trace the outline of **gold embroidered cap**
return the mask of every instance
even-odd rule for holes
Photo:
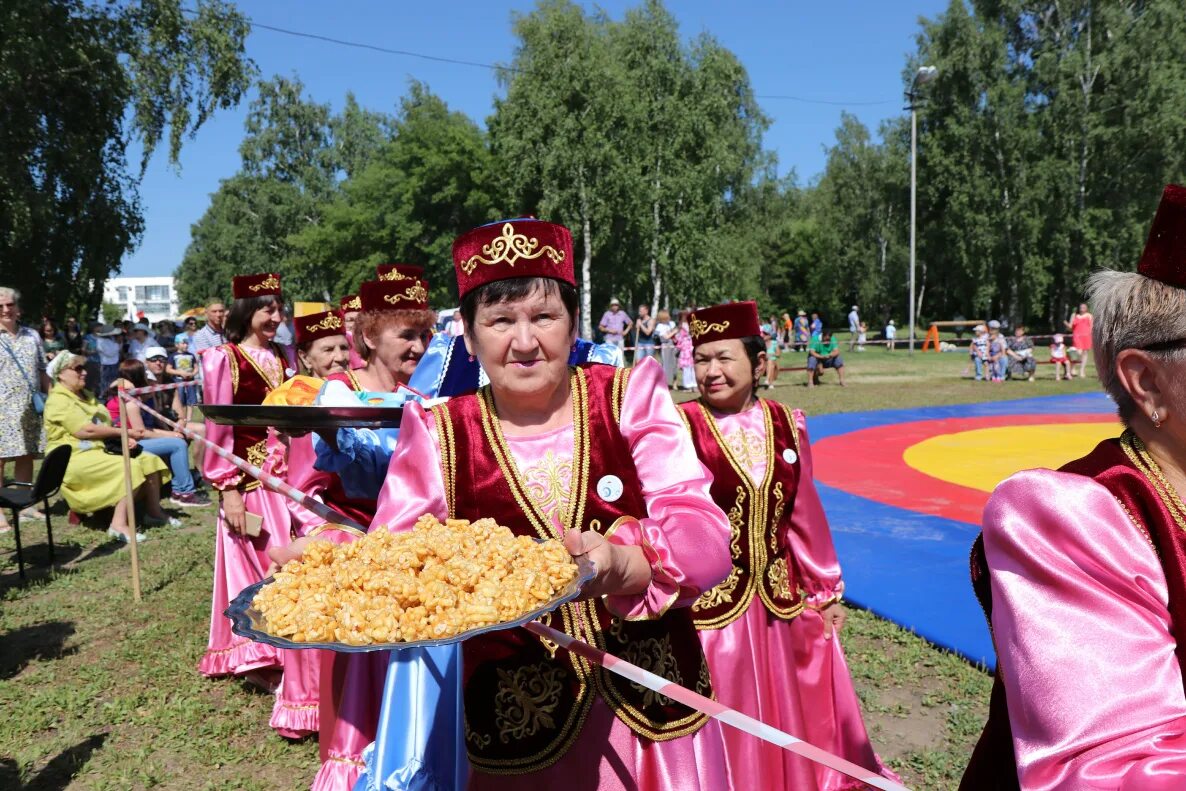
[[[294,318],[296,341],[299,346],[325,336],[345,335],[344,322],[338,311],[325,311]]]
[[[694,347],[719,340],[738,339],[761,335],[761,331],[756,303],[751,301],[722,304],[692,311],[688,319],[689,329]]]
[[[281,295],[281,289],[280,276],[275,273],[262,273],[258,274],[234,276],[232,283],[233,299],[242,299],[268,295]]]
[[[422,310],[428,310],[428,292],[427,283],[422,280],[390,280],[386,281],[368,281],[363,283],[360,292],[363,311]]]
[[[487,283],[499,280],[522,277],[547,277],[557,279],[575,286],[571,232],[564,226],[530,218],[521,218],[501,221],[478,227],[458,237],[453,246],[453,259],[458,281],[459,297]]]

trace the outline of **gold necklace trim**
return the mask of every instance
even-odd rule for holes
[[[1137,468],[1153,486],[1159,497],[1180,529],[1186,532],[1186,509],[1177,492],[1164,476],[1160,467],[1146,448],[1142,440],[1130,430],[1126,430],[1119,440],[1121,448]]]
[[[448,513],[450,518],[456,518],[456,453],[454,433],[450,414],[446,404],[439,404],[430,409],[436,423],[437,432],[441,447],[441,465],[444,482]]]

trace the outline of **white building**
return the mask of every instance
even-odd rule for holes
[[[180,312],[177,294],[172,275],[161,277],[119,277],[107,280],[104,287],[103,302],[125,306],[125,318],[136,321],[138,311],[144,311],[146,319],[150,322],[177,318]]]

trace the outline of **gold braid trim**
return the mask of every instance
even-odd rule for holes
[[[541,246],[538,238],[515,233],[514,226],[508,222],[503,225],[500,235],[482,247],[481,254],[476,254],[460,264],[463,273],[470,276],[480,263],[488,266],[504,263],[513,268],[519,260],[532,260],[545,256],[555,264],[563,263],[566,256],[565,252],[548,245]]]
[[[430,409],[434,417],[441,446],[441,464],[445,487],[448,512],[451,518],[455,518],[456,488],[456,453],[454,433],[449,411],[446,404],[439,404]]]
[[[1180,529],[1186,531],[1186,509],[1175,489],[1165,478],[1158,464],[1148,452],[1142,440],[1130,430],[1126,430],[1120,439],[1121,448],[1141,473],[1150,481],[1162,502]]]
[[[331,523],[324,523],[310,530],[306,535],[309,538],[314,538],[329,530],[337,530],[358,537],[364,537],[367,533],[354,527],[350,526]]]

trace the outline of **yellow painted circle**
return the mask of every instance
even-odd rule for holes
[[[963,431],[931,437],[908,448],[902,456],[906,464],[924,474],[954,484],[990,492],[1004,479],[1020,470],[1041,467],[1056,469],[1071,461],[1087,454],[1102,440],[1120,435],[1122,427],[1115,421],[1084,423],[1005,426]]]

